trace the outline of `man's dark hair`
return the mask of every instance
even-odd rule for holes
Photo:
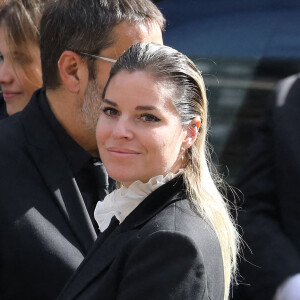
[[[122,22],[127,21],[134,23],[143,23],[147,24],[156,22],[163,31],[165,24],[165,20],[158,8],[149,0],[60,0],[51,2],[45,10],[41,21],[40,34],[41,60],[42,65],[43,83],[44,87],[54,89],[60,86],[60,81],[57,63],[61,55],[64,51],[69,50],[97,55],[103,50],[114,45],[114,39],[113,32],[114,27]],[[89,74],[90,78],[95,78],[94,58],[86,57],[89,70]]]

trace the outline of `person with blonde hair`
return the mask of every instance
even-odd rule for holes
[[[0,83],[2,91],[2,95],[6,105],[7,114],[10,115],[22,110],[26,106],[35,90],[42,86],[42,80],[39,43],[39,25],[44,6],[46,1],[40,0],[13,0],[5,1],[0,8]]]
[[[134,45],[121,56],[112,68],[108,82],[104,90],[100,114],[97,126],[96,135],[100,156],[109,175],[120,183],[120,188],[107,195],[103,202],[98,202],[95,212],[95,218],[102,232],[92,249],[68,283],[58,299],[181,299],[206,299],[221,300],[228,299],[230,284],[235,274],[238,235],[230,216],[226,202],[220,193],[212,175],[206,139],[207,127],[207,100],[203,78],[193,63],[184,55],[169,47],[151,43],[140,43]]]

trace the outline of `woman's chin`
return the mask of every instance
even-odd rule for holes
[[[147,176],[139,176],[139,174],[135,173],[130,174],[123,172],[116,172],[118,173],[110,172],[108,170],[108,175],[114,180],[118,182],[119,182],[126,187],[128,187],[134,182],[140,180],[140,181],[145,183],[148,182],[151,177]]]
[[[137,176],[134,176],[131,174],[126,173],[126,171],[122,172],[115,172],[108,170],[107,170],[109,177],[118,182],[121,182],[123,184],[126,182],[131,182],[131,183],[137,180],[138,180]]]

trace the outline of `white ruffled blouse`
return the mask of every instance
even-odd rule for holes
[[[160,175],[151,178],[146,184],[138,180],[134,182],[127,188],[124,186],[112,192],[104,198],[104,200],[97,203],[94,213],[94,216],[98,224],[99,228],[101,232],[105,231],[108,227],[110,223],[112,217],[115,216],[121,224],[129,214],[151,193],[162,185],[183,173],[182,168],[175,174],[169,172],[166,176]]]

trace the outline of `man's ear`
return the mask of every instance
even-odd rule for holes
[[[82,60],[82,59],[79,55],[72,51],[64,51],[60,57],[58,64],[58,68],[60,77],[63,84],[66,88],[68,90],[72,93],[77,94],[80,92],[80,88],[83,82],[82,81],[88,80],[88,70],[86,64]]]
[[[200,117],[201,116],[198,116],[194,118],[188,126],[186,130],[186,135],[182,143],[182,147],[186,150],[192,146],[197,138],[197,135],[201,124]]]

